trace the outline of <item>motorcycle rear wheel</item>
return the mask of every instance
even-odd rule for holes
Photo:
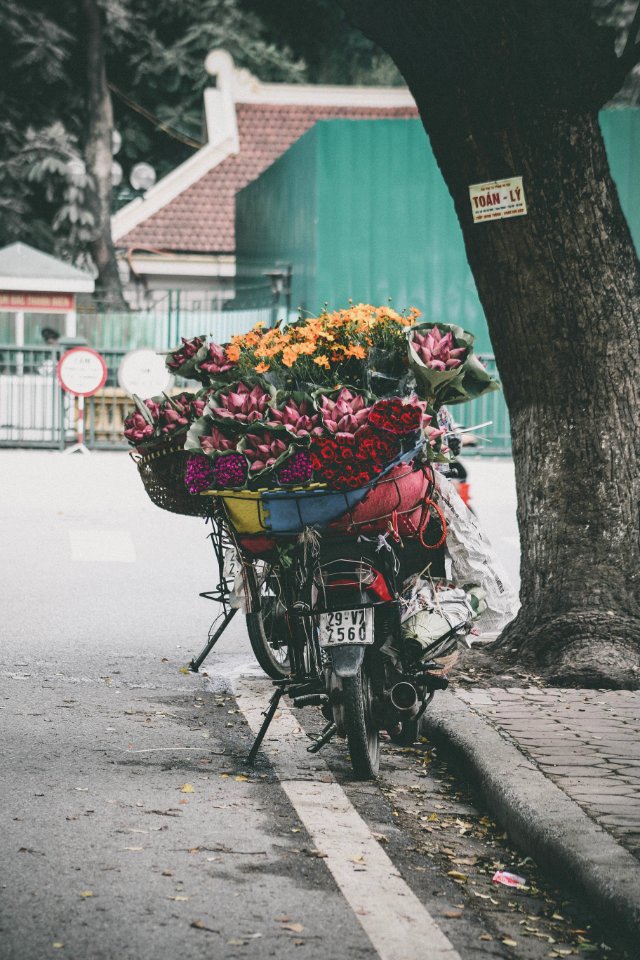
[[[373,696],[370,677],[364,664],[355,676],[342,678],[342,700],[345,729],[354,775],[357,780],[372,780],[378,777],[380,744],[378,730],[373,717]]]

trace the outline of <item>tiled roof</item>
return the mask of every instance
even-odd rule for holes
[[[237,103],[236,108],[241,152],[228,157],[158,211],[139,224],[118,241],[118,246],[135,247],[151,247],[165,251],[205,253],[233,253],[235,249],[235,194],[268,167],[294,142],[318,120],[335,118],[362,119],[417,118],[416,107],[375,108]]]

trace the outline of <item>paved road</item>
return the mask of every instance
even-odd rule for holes
[[[157,511],[147,500],[128,457],[115,454],[67,457],[54,453],[3,451],[4,496],[2,508],[3,643],[0,654],[1,790],[0,960],[35,960],[62,955],[75,960],[223,957],[323,957],[449,960],[515,956],[534,959],[578,950],[577,938],[591,940],[592,956],[604,956],[576,907],[561,900],[544,874],[509,847],[481,808],[425,744],[406,752],[385,747],[379,784],[353,784],[342,743],[332,744],[324,757],[310,758],[304,747],[321,722],[313,709],[293,717],[283,708],[254,771],[242,763],[270,689],[251,659],[244,628],[237,620],[221,642],[205,676],[184,675],[179,669],[202,645],[213,613],[197,593],[213,586],[212,554],[202,522]],[[529,889],[519,892],[491,885],[491,876],[500,865],[526,875]],[[489,479],[490,464],[477,468],[476,505],[481,516],[497,509],[494,501],[479,502],[483,482],[495,500],[498,483]],[[500,528],[495,547],[508,559],[513,527]],[[509,464],[495,465],[507,490]]]

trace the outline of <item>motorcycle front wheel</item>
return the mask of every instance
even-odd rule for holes
[[[369,780],[376,779],[379,771],[379,759],[380,743],[378,731],[373,715],[373,693],[370,679],[365,662],[354,677],[342,677],[342,700],[345,730],[354,774],[357,780]]]
[[[262,670],[272,679],[276,680],[288,677],[290,673],[289,651],[286,639],[282,636],[283,628],[282,620],[276,617],[277,598],[270,588],[270,570],[268,564],[258,561],[261,566],[257,569],[258,564],[247,567],[245,573],[252,581],[252,585],[259,600],[257,607],[253,612],[246,615],[247,630],[253,652]]]

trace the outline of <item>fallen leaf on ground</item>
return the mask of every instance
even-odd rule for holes
[[[352,863],[361,864],[366,864],[366,860],[364,856],[362,855],[357,855],[356,857],[350,858]]]
[[[448,871],[447,875],[458,881],[465,882],[468,880],[468,875],[455,870],[451,870],[453,871]]]
[[[184,783],[180,789],[180,792],[185,793],[193,793],[194,789],[192,785],[188,783]]]
[[[517,946],[517,942],[509,938],[504,938],[501,942],[505,945],[512,947],[516,947]]]
[[[218,930],[212,930],[210,926],[209,928],[203,920],[192,920],[189,926],[194,927],[198,930],[208,930],[212,933],[218,933]]]
[[[303,925],[299,923],[285,923],[282,928],[290,931],[294,933],[302,933],[304,929]]]
[[[189,896],[178,895],[174,895],[176,896],[171,896],[167,897],[167,899],[178,902],[185,902],[189,900]]]
[[[82,898],[89,898],[94,896],[93,892],[89,890],[85,890],[87,891],[81,891],[78,895]]]
[[[56,949],[60,949],[64,948],[64,943],[62,942],[52,942],[52,947]]]
[[[450,919],[456,919],[462,917],[462,911],[451,910],[443,912],[443,917]]]

